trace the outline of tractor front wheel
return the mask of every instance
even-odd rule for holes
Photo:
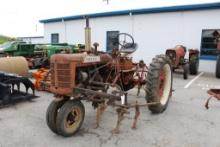
[[[156,102],[158,104],[153,105],[149,105],[149,110],[153,113],[161,113],[166,109],[170,98],[172,94],[172,70],[170,65],[170,61],[167,57],[163,55],[158,55],[160,56],[155,56],[157,57],[153,59],[151,64],[150,65],[147,76],[146,91],[146,99],[148,103]]]
[[[57,115],[56,122],[56,126],[58,134],[63,135],[61,136],[68,137],[74,135],[80,128],[84,120],[85,113],[85,109],[83,104],[81,101],[77,100],[69,100],[61,107],[59,112]]]
[[[53,100],[50,104],[47,109],[46,116],[46,120],[47,124],[51,131],[54,131],[52,132],[57,133],[56,124],[56,120],[57,114],[61,107],[65,102],[64,100],[60,101],[57,101]]]

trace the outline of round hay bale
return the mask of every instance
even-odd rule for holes
[[[5,58],[0,58],[0,72],[5,72],[17,74],[21,76],[28,76],[28,72],[29,70],[27,60],[23,57],[3,57]]]

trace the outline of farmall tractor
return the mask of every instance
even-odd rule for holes
[[[164,55],[159,55],[153,58],[148,68],[144,65],[142,60],[140,63],[134,63],[131,57],[128,56],[136,50],[134,41],[132,36],[124,33],[118,34],[120,49],[113,49],[111,53],[102,52],[97,50],[98,44],[94,42],[94,47],[91,49],[90,42],[90,33],[89,22],[87,18],[85,31],[86,33],[85,50],[80,53],[72,54],[61,54],[53,55],[51,59],[51,84],[50,91],[55,94],[55,99],[52,101],[47,110],[46,117],[48,127],[55,133],[66,137],[74,135],[80,128],[84,120],[85,113],[85,109],[82,101],[85,100],[91,102],[93,107],[97,109],[96,118],[96,127],[99,127],[100,118],[107,106],[113,106],[118,114],[118,118],[115,129],[113,129],[113,133],[119,133],[119,128],[125,113],[127,113],[129,109],[133,108],[135,112],[134,120],[131,128],[136,128],[136,124],[140,113],[140,107],[148,107],[152,113],[162,113],[167,108],[169,100],[172,94],[172,70],[170,64],[170,60]],[[141,85],[144,86],[146,103],[141,103],[137,101],[132,103],[127,99],[128,95],[127,91]],[[136,77],[137,73],[142,73],[138,75],[147,75],[145,76],[140,76]],[[143,64],[140,67],[139,64]]]
[[[186,51],[187,53],[186,47],[181,45],[178,45],[171,49],[167,49],[166,51],[166,55],[171,61],[172,70],[175,71],[177,69],[183,69],[183,78],[186,79],[188,78],[188,74],[190,71],[190,74],[195,75],[199,74],[198,73],[199,61],[199,51],[196,49],[189,49],[189,60],[187,59],[185,59]]]

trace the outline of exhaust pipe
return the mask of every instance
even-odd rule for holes
[[[91,29],[89,25],[89,17],[88,16],[84,17],[86,18],[86,22],[85,33],[85,50],[87,51],[91,51]]]

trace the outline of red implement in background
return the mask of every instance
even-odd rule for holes
[[[50,70],[43,68],[38,69],[36,72],[33,73],[34,80],[35,78],[34,85],[35,89],[40,91],[41,90],[45,91],[49,91],[50,85],[51,84],[50,79],[50,75],[49,77]]]
[[[209,101],[213,98],[217,98],[215,99],[220,100],[220,89],[211,89],[206,92],[210,95],[210,96],[207,101],[206,100],[205,106],[208,110],[209,107]]]

